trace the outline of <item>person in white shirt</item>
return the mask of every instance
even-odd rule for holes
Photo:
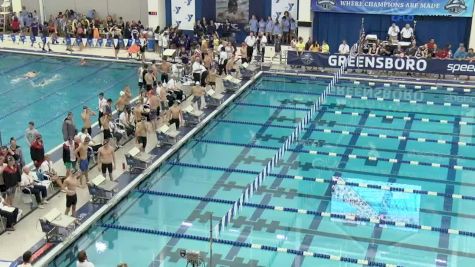
[[[349,54],[350,50],[349,46],[346,41],[347,40],[343,40],[341,44],[340,43],[339,48],[338,50],[339,54]]]
[[[247,62],[251,62],[253,53],[253,48],[256,43],[256,38],[252,32],[251,31],[247,37],[246,37],[244,42],[246,43],[247,47]]]
[[[407,23],[403,29],[402,29],[400,33],[401,35],[401,41],[408,42],[412,42],[413,36],[413,28],[408,24]]]
[[[201,58],[197,57],[196,57],[194,62],[192,65],[193,81],[196,82],[200,82],[203,87],[207,86],[206,85],[206,78],[208,74],[207,70],[206,69],[201,63]]]
[[[77,256],[77,260],[76,267],[94,267],[94,264],[88,261],[87,255],[85,251],[83,250],[79,252]]]
[[[28,194],[32,194],[34,195],[37,202],[39,208],[44,208],[44,204],[46,204],[49,202],[46,200],[47,196],[47,188],[44,186],[37,183],[36,180],[38,180],[36,176],[37,175],[32,172],[31,172],[29,167],[26,166],[23,168],[23,172],[21,176],[21,180],[20,185],[23,193]]]
[[[400,32],[399,26],[398,26],[394,23],[389,27],[388,31],[389,41],[392,43],[397,43],[398,40],[398,36]]]
[[[266,35],[262,32],[260,32],[259,35],[259,48],[261,56],[261,62],[264,62],[265,50],[267,43],[267,39]]]
[[[98,119],[98,123],[100,128],[101,126],[101,118],[103,117],[105,110],[106,105],[107,107],[107,101],[105,97],[103,92],[101,92],[98,96],[98,112],[99,110]]]
[[[62,187],[62,183],[53,167],[53,162],[52,164],[51,158],[49,154],[46,154],[44,160],[38,170],[39,174],[43,175],[44,180],[49,180],[57,183],[59,187]]]

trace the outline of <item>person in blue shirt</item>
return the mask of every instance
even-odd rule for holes
[[[293,39],[291,38],[296,38],[297,36],[297,24],[294,18],[290,17],[290,38]]]
[[[268,42],[272,42],[272,39],[274,24],[273,20],[271,16],[269,16],[266,23],[265,34],[266,32]]]
[[[259,29],[259,33],[263,33],[263,34],[265,33],[266,23],[264,19],[264,18],[261,17],[259,21],[259,25],[258,23]]]
[[[462,60],[467,58],[467,53],[465,47],[461,45],[456,51],[453,56],[454,59]]]
[[[280,24],[277,18],[274,24],[273,31],[273,33],[272,31],[274,37],[273,37],[274,39],[279,38],[280,35],[282,35],[282,29]]]
[[[249,21],[250,32],[253,32],[255,36],[256,35],[258,31],[258,22],[255,15],[252,15],[251,19]]]
[[[290,41],[290,23],[287,17],[283,16],[282,19],[282,23],[281,21],[282,26],[283,38],[283,43],[289,43]]]

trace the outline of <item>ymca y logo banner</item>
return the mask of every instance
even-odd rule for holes
[[[272,0],[272,15],[273,19],[279,18],[278,19],[280,20],[286,11],[289,12],[290,16],[294,18],[295,19],[297,19],[297,8],[298,10],[297,0]]]
[[[176,26],[182,30],[193,30],[193,27],[195,15],[195,0],[171,0],[172,8],[173,12],[172,13],[172,20],[176,23],[172,26]]]

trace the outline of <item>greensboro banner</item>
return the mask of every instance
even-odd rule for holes
[[[464,75],[475,76],[475,63],[471,63],[467,60],[450,60],[396,57],[370,56],[361,55],[351,58],[348,64],[348,69],[367,69],[372,70],[395,71],[408,72],[429,73],[455,75]],[[305,52],[299,56],[296,51],[288,51],[286,64],[327,68],[339,68],[347,59],[347,55],[329,54],[324,54],[312,52]]]
[[[371,14],[404,15],[454,16],[463,17],[472,17],[474,4],[474,0],[312,0],[312,10],[320,12],[360,13]]]

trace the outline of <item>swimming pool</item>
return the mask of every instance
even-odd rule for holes
[[[474,122],[473,93],[451,88],[342,81],[328,98],[302,135],[298,144],[292,147],[250,201],[222,233],[213,248],[213,263],[217,266],[350,266],[368,263],[374,266],[446,266],[472,266],[475,262],[475,241],[471,227],[475,217],[473,183],[470,179],[475,169],[475,159],[470,152],[475,143],[472,134]],[[121,261],[133,266],[186,266],[186,261],[178,254],[181,249],[201,251],[207,257],[210,215],[216,224],[282,144],[306,111],[324,90],[328,80],[314,78],[264,75],[133,192],[57,258],[49,266],[74,266],[76,252],[84,248],[96,266],[114,266]],[[332,189],[332,177],[340,177],[351,184],[344,189],[356,193],[356,198],[362,201],[345,208],[361,217],[360,205],[389,207],[393,210],[376,211],[383,220],[354,223],[329,217],[341,203],[336,203]],[[405,210],[412,221],[404,221]]]
[[[29,121],[34,121],[37,129],[41,132],[47,151],[62,143],[62,123],[68,111],[72,111],[77,128],[81,130],[82,124],[80,114],[84,105],[89,106],[92,110],[97,110],[97,96],[99,92],[104,92],[106,97],[112,98],[114,102],[125,85],[131,85],[135,90],[136,72],[136,65],[101,61],[90,61],[84,66],[79,66],[79,60],[56,57],[37,56],[9,53],[0,53],[0,104],[2,108],[0,112],[0,129],[4,143],[7,143],[10,137],[16,137],[22,147],[27,148],[24,152],[26,161],[30,159],[29,150],[24,139],[24,132]],[[29,80],[22,79],[23,75],[31,70],[39,73],[37,77]]]

